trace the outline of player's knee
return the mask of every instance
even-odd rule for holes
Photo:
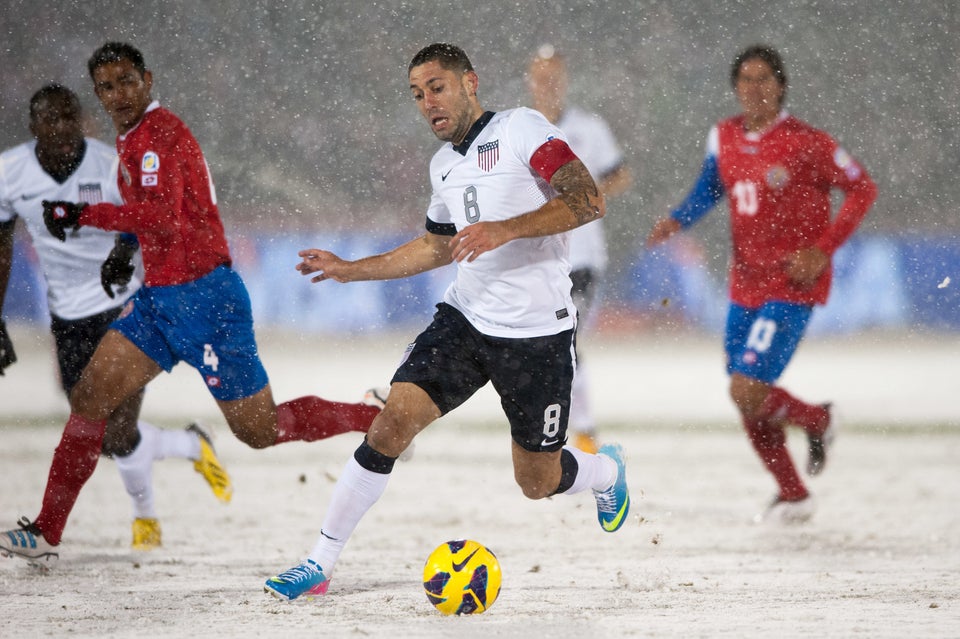
[[[729,396],[742,415],[748,418],[754,418],[760,411],[767,392],[766,386],[761,383],[739,375],[734,375],[731,380],[729,388]]]
[[[407,424],[397,420],[388,415],[381,413],[376,419],[365,437],[368,445],[381,454],[395,458],[399,456],[411,443],[413,436]]]
[[[556,484],[550,486],[548,482],[540,478],[525,476],[516,476],[515,478],[524,496],[529,499],[534,500],[540,500],[551,496],[556,490]]]
[[[540,500],[549,497],[554,492],[551,490],[547,490],[544,486],[540,485],[531,486],[521,485],[522,492],[526,498],[533,500]]]
[[[113,412],[119,403],[118,401],[111,401],[110,397],[96,389],[82,378],[72,389],[69,396],[70,412],[95,420],[107,419]]]
[[[124,429],[118,432],[111,432],[112,429],[108,428],[108,432],[105,435],[101,447],[101,451],[102,455],[113,458],[120,457],[125,457],[131,454],[139,444],[140,440],[140,434],[135,426],[131,429]]]
[[[239,441],[254,449],[263,449],[272,446],[276,443],[277,437],[276,431],[272,429],[251,429],[241,428],[239,429],[230,427]]]
[[[262,449],[275,445],[278,439],[279,427],[279,415],[272,403],[272,398],[268,395],[260,395],[232,401],[217,401],[231,431],[241,442],[254,449]],[[263,401],[264,396],[267,400]]]

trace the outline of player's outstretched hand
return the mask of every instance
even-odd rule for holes
[[[129,283],[135,270],[133,258],[137,247],[125,241],[118,235],[116,238],[114,247],[101,266],[101,283],[107,295],[111,298],[116,297],[112,286],[117,286],[121,293]]]
[[[351,281],[348,271],[350,262],[343,260],[331,252],[318,249],[307,249],[298,252],[298,256],[302,258],[302,262],[295,267],[302,275],[319,274],[311,278],[311,282],[316,283],[329,279],[342,283]]]
[[[0,376],[4,375],[4,369],[17,361],[16,355],[4,321],[0,319]]]
[[[79,219],[85,204],[62,201],[47,201],[42,201],[43,209],[43,218],[48,231],[55,237],[61,241],[66,241],[66,229],[71,228],[77,228],[79,224]]]
[[[664,242],[675,234],[681,230],[681,224],[676,220],[671,217],[666,217],[657,221],[647,237],[645,244],[647,248],[651,248]]]

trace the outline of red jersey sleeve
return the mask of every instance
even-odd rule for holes
[[[824,148],[825,152],[821,159],[822,173],[829,178],[832,187],[838,188],[844,192],[844,200],[835,217],[814,245],[831,256],[857,229],[877,196],[877,187],[865,169],[830,137],[824,134],[826,141]]]
[[[121,165],[118,183],[124,203],[118,206],[103,204],[87,207],[81,216],[80,223],[135,234],[140,242],[144,264],[146,285],[152,286],[180,284],[198,279],[221,265],[229,265],[231,260],[211,178],[199,145],[186,126],[171,113],[160,107],[147,112],[143,120],[118,145]]]
[[[128,233],[161,237],[178,232],[177,213],[183,209],[185,175],[184,158],[201,153],[187,136],[177,136],[175,131],[165,128],[161,128],[150,137],[150,144],[143,148],[137,148],[125,156],[121,154],[120,161],[139,165],[121,170],[119,178],[123,182],[129,174],[130,183],[120,185],[124,200],[122,205],[100,204],[85,208],[80,220],[81,224]],[[146,167],[147,162],[155,162],[154,166]]]

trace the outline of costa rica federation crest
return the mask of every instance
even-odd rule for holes
[[[143,154],[141,165],[141,171],[144,173],[157,173],[160,167],[160,159],[157,153],[152,151],[148,151]]]
[[[767,185],[770,189],[778,190],[786,186],[790,179],[789,171],[785,167],[778,165],[774,165],[767,170],[765,178]]]

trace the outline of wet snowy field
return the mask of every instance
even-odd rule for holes
[[[835,400],[844,427],[825,473],[809,483],[820,508],[811,524],[790,528],[755,525],[751,520],[772,495],[773,485],[754,457],[726,397],[719,341],[710,337],[593,338],[586,351],[603,438],[624,444],[634,504],[629,521],[616,535],[601,532],[588,494],[530,503],[513,484],[507,433],[493,395],[484,391],[419,437],[414,460],[397,466],[384,498],[369,513],[344,551],[328,596],[313,602],[280,603],[262,594],[262,581],[297,562],[313,544],[333,482],[361,436],[353,434],[314,444],[291,444],[264,451],[249,450],[230,435],[194,372],[182,368],[152,384],[143,417],[172,429],[200,416],[217,431],[217,447],[234,478],[236,494],[230,505],[218,504],[187,461],[168,459],[154,468],[165,547],[147,554],[130,551],[129,505],[112,462],[104,459],[77,503],[55,569],[43,575],[14,560],[0,560],[0,636],[232,636],[424,637],[617,636],[654,637],[960,637],[960,463],[960,395],[955,370],[960,357],[960,338],[950,335],[891,340],[887,335],[807,342],[783,382],[809,401]],[[0,379],[0,466],[5,472],[0,509],[3,528],[38,510],[51,454],[58,440],[66,406],[52,381],[49,345],[22,327],[13,332],[21,360]],[[385,384],[409,336],[349,340],[261,335],[263,354],[278,401],[311,391],[331,399],[353,400],[371,385]],[[476,538],[496,551],[503,569],[503,591],[489,613],[471,618],[443,618],[428,604],[420,584],[423,561],[435,545],[458,536]],[[804,442],[799,434],[790,441],[802,463]]]

